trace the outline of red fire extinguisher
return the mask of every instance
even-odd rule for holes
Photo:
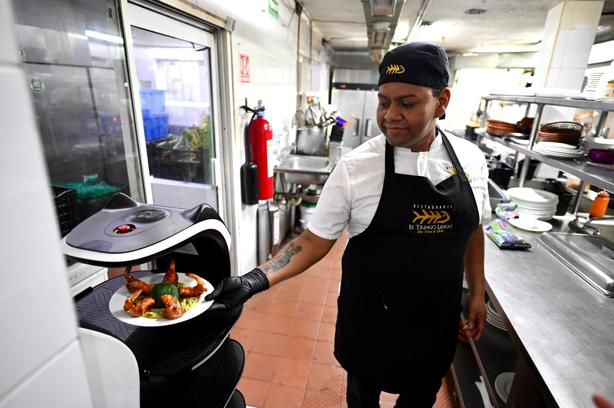
[[[259,200],[265,200],[272,199],[274,191],[272,150],[273,146],[272,128],[267,120],[263,116],[264,108],[263,106],[253,110],[254,114],[249,126],[252,155],[252,161],[258,166],[258,180]]]

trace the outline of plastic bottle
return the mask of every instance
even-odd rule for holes
[[[590,217],[603,217],[606,213],[608,207],[609,201],[609,195],[607,191],[602,191],[597,194],[589,211]]]

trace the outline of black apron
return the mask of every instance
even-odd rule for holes
[[[441,379],[449,369],[456,347],[464,266],[464,254],[469,237],[478,225],[477,207],[470,185],[449,141],[441,131],[437,129],[457,173],[435,186],[426,177],[395,174],[393,147],[386,142],[384,184],[378,207],[371,223],[365,231],[350,239],[342,259],[342,276],[335,336],[335,357],[350,374],[373,381],[385,391],[398,393],[419,378]]]

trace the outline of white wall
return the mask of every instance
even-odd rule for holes
[[[77,335],[77,322],[60,245],[60,236],[55,216],[41,142],[37,129],[25,75],[18,59],[12,31],[14,27],[9,2],[0,2],[0,90],[0,121],[3,125],[4,145],[0,152],[0,212],[5,233],[0,240],[3,273],[0,288],[0,303],[2,330],[0,353],[0,407],[23,408],[38,406],[91,407],[91,402],[85,369]]]
[[[234,140],[243,140],[243,127],[249,116],[241,113],[239,107],[244,104],[246,97],[250,106],[255,106],[260,99],[266,107],[265,117],[272,125],[276,153],[280,152],[282,148],[292,141],[289,136],[292,117],[297,107],[297,47],[298,17],[288,6],[286,1],[279,1],[279,15],[277,19],[268,13],[268,1],[262,0],[189,0],[205,10],[223,19],[231,18],[236,21],[232,37],[232,48],[234,91],[234,107],[236,130],[241,136]],[[300,61],[306,68],[305,73],[300,80],[303,93],[320,93],[325,101],[328,85],[328,59],[321,45],[321,35],[315,26],[310,27],[308,19],[304,14],[301,18],[301,52]],[[234,237],[233,241],[238,247],[238,274],[242,274],[256,266],[257,244],[256,222],[257,206],[243,206],[242,215],[238,225],[239,237]],[[249,55],[250,73],[250,83],[240,81],[240,54]],[[245,157],[243,146],[237,146],[241,151],[241,161],[234,166],[237,172]]]

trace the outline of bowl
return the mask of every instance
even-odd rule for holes
[[[516,123],[516,124],[520,130],[524,133],[529,133],[531,130],[534,122],[534,118],[530,117],[525,117]]]
[[[581,132],[583,128],[582,124],[576,122],[566,121],[559,121],[557,122],[553,122],[542,125],[541,130],[552,132],[562,132],[566,131],[571,132]]]
[[[592,148],[588,150],[588,155],[591,160],[596,163],[609,164],[614,164],[614,149],[600,149]]]
[[[575,146],[577,146],[580,140],[580,133],[557,133],[541,130],[537,132],[536,137],[538,141],[543,141],[563,143]]]

